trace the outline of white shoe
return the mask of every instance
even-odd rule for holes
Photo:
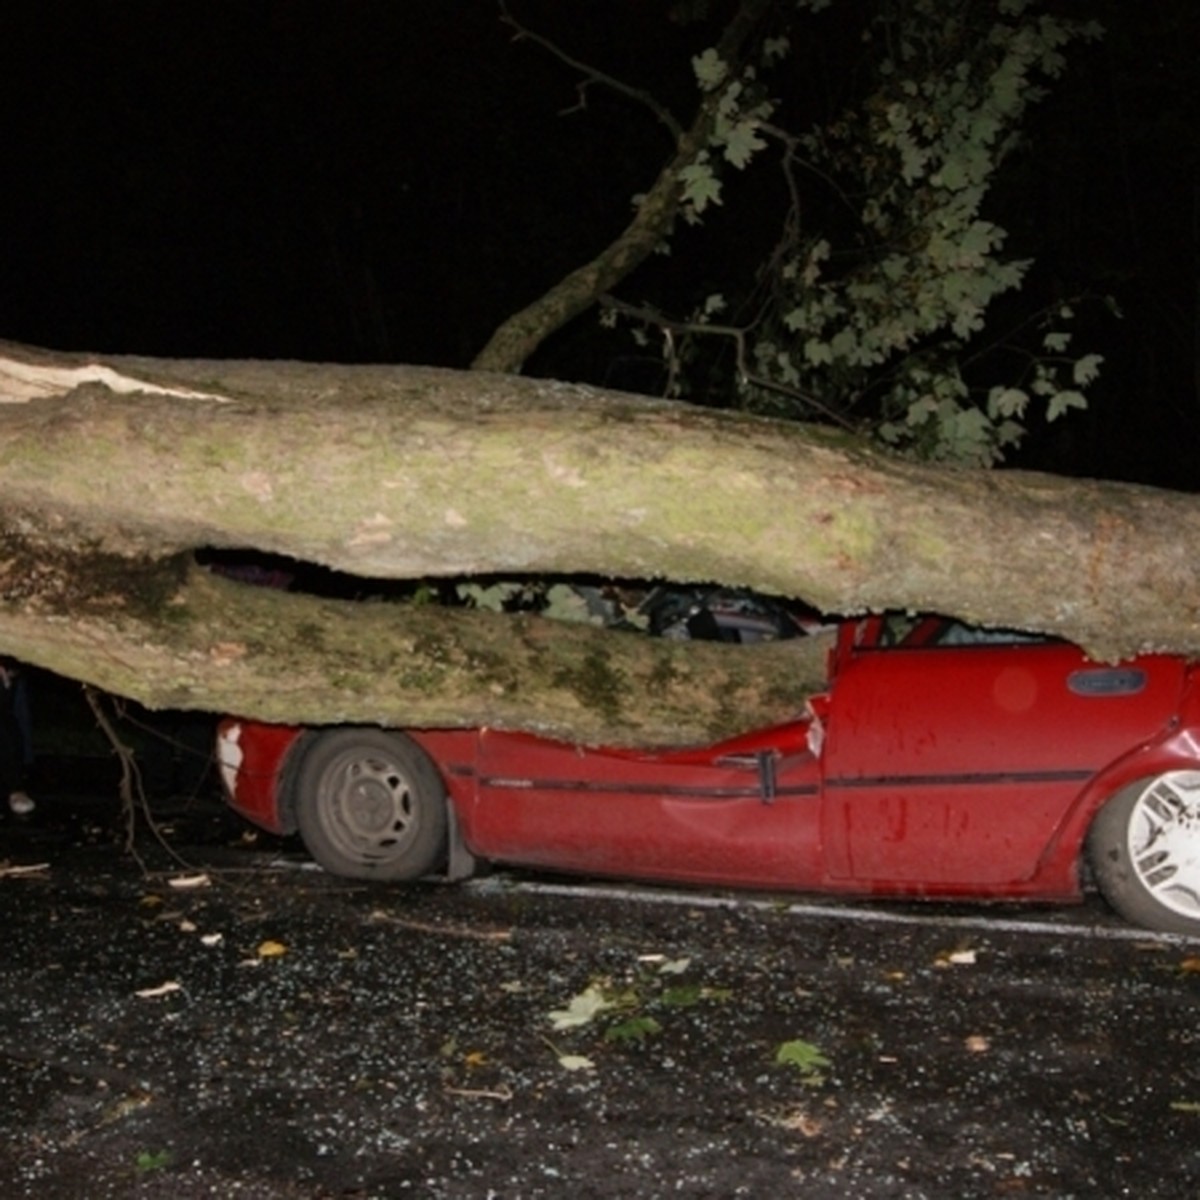
[[[23,816],[32,813],[36,807],[34,802],[23,790],[10,793],[8,802],[11,811],[16,815]]]

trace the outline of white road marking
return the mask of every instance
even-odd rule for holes
[[[802,918],[866,924],[921,926],[1087,939],[1164,944],[1186,944],[1200,939],[1121,925],[1100,925],[1002,917],[949,915],[932,906],[927,913],[905,913],[846,904],[795,903],[748,896],[717,896],[703,893],[644,888],[636,885],[616,886],[546,882],[495,876],[464,882],[458,886],[481,892],[499,891],[580,899],[606,900],[708,909],[727,909],[769,912]]]

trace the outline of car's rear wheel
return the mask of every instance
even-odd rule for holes
[[[409,880],[427,874],[442,864],[446,851],[448,823],[445,790],[437,770],[421,748],[404,735],[373,729],[349,728],[317,734],[305,747],[293,780],[297,826],[307,849],[320,865],[335,875],[384,881]]]
[[[1116,910],[1135,923],[1158,930],[1200,936],[1200,771],[1183,770],[1167,772],[1124,788],[1103,807],[1094,820],[1088,839],[1088,855],[1102,893]]]

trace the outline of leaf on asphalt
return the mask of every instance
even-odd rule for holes
[[[1172,1101],[1169,1106],[1172,1111],[1193,1114],[1200,1114],[1200,1102],[1188,1101]]]
[[[977,951],[971,948],[961,947],[951,951],[946,951],[938,954],[934,965],[938,967],[944,967],[952,965],[974,965],[977,961]]]
[[[988,1037],[981,1035],[971,1035],[965,1038],[964,1044],[966,1049],[972,1053],[987,1053],[991,1048],[991,1042]]]
[[[143,1151],[138,1154],[135,1161],[135,1168],[139,1174],[144,1174],[159,1170],[169,1166],[172,1160],[172,1153],[168,1150],[161,1150],[156,1152]]]
[[[691,961],[689,957],[684,957],[674,960],[665,961],[661,964],[658,969],[659,974],[668,975],[675,975],[682,974],[689,966]]]
[[[777,1112],[766,1111],[753,1114],[758,1118],[775,1127],[799,1133],[806,1138],[815,1138],[821,1134],[824,1127],[821,1121],[813,1117],[803,1108],[794,1108]]]
[[[176,981],[167,981],[160,985],[137,990],[134,994],[139,998],[154,998],[173,993],[182,990],[182,985]]]
[[[818,1086],[825,1081],[823,1070],[831,1065],[830,1061],[817,1046],[804,1040],[798,1039],[781,1043],[776,1051],[775,1062],[780,1065],[786,1065],[795,1068],[800,1075],[803,1083],[808,1086]]]
[[[588,1024],[601,1012],[615,1007],[613,1002],[607,998],[600,988],[593,984],[572,998],[565,1009],[551,1011],[548,1016],[555,1030],[565,1030]]]
[[[220,945],[224,939],[224,935],[218,932],[201,935],[200,942],[207,947],[214,947]]]
[[[661,1032],[663,1026],[652,1016],[635,1016],[611,1026],[605,1031],[604,1040],[615,1042],[631,1042],[642,1043],[647,1037]]]
[[[283,955],[287,952],[287,948],[283,943],[273,940],[265,940],[257,947],[257,954],[259,958],[268,958],[279,957]]]
[[[1200,956],[1189,956],[1180,963],[1180,970],[1185,973],[1200,973]]]
[[[168,886],[180,890],[188,890],[206,887],[211,885],[211,879],[207,873],[200,873],[191,875],[171,877],[168,881]]]
[[[706,990],[700,984],[692,984],[688,985],[680,985],[664,989],[660,998],[662,1004],[667,1007],[688,1008],[699,1004]]]
[[[485,1053],[481,1051],[469,1051],[463,1057],[464,1065],[469,1068],[475,1068],[483,1065],[488,1061]]]
[[[569,1071],[589,1071],[595,1069],[595,1063],[585,1056],[564,1054],[558,1056],[559,1065]]]

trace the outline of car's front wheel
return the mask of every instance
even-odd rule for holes
[[[1200,771],[1182,770],[1167,772],[1131,785],[1118,793],[1097,813],[1088,837],[1088,854],[1100,889],[1110,904],[1127,919],[1149,928],[1200,937]]]
[[[296,822],[302,839],[311,856],[326,870],[340,876],[387,881],[412,880],[441,866],[446,850],[448,824],[445,791],[438,772],[423,750],[405,735],[374,729],[347,728],[316,734],[305,746],[294,777]]]

